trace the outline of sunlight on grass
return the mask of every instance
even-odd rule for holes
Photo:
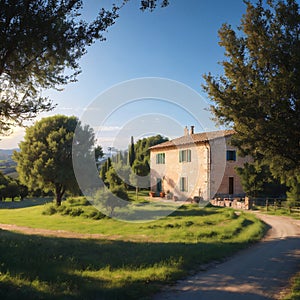
[[[288,294],[284,298],[284,300],[299,300],[300,298],[300,273],[298,273],[293,279],[292,277],[292,282],[291,289]]]
[[[42,281],[37,278],[32,280],[20,275],[13,276],[8,272],[0,275],[0,284],[1,288],[0,293],[0,299],[17,299],[18,295],[17,291],[22,291],[21,294],[24,295],[30,295],[30,299],[40,299],[42,295],[51,295],[64,298],[70,296],[74,296],[75,294],[70,288],[67,282],[62,282],[55,284],[53,282],[49,282]]]
[[[154,265],[149,267],[145,267],[141,266],[137,268],[133,267],[122,268],[114,269],[108,266],[99,270],[94,271],[88,270],[75,270],[70,274],[84,278],[95,279],[99,279],[105,282],[106,287],[112,288],[113,287],[125,287],[129,283],[140,281],[149,282],[159,281],[163,281],[167,282],[176,274],[180,274],[179,270],[182,264],[182,258],[179,258],[179,260],[171,259],[168,261],[163,261]]]
[[[27,235],[0,230],[0,273],[0,298],[9,300],[22,299],[47,299],[51,300],[72,299],[139,299],[150,296],[165,285],[183,277],[191,271],[195,271],[204,263],[222,259],[258,240],[264,235],[265,225],[252,214],[242,213],[236,214],[232,209],[208,207],[200,208],[195,205],[184,205],[168,216],[152,222],[144,223],[124,222],[108,218],[93,219],[92,208],[81,199],[67,202],[65,208],[50,215],[42,215],[52,204],[16,209],[0,209],[1,223],[16,224],[29,227],[68,231],[78,233],[99,233],[104,235],[99,239],[85,239],[49,237]],[[154,207],[161,204],[155,203]]]

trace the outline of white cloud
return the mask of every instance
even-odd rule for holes
[[[92,128],[96,131],[94,132],[107,132],[118,131],[122,129],[122,127],[118,126],[96,126],[98,127],[94,127]]]
[[[25,128],[18,127],[14,127],[16,128],[13,128],[13,133],[8,136],[1,136],[0,139],[0,148],[3,149],[9,149],[18,148],[18,144],[23,140],[25,133]]]

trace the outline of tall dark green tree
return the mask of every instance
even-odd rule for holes
[[[20,192],[18,183],[14,180],[10,180],[7,185],[6,188],[6,192],[5,190],[6,196],[6,197],[11,198],[12,202],[13,202],[15,197],[19,196]]]
[[[150,147],[164,142],[169,139],[160,135],[155,135],[157,136],[153,136],[141,139],[136,142],[134,146],[135,155],[135,159],[131,165],[133,173],[131,173],[129,178],[131,185],[135,186],[136,190],[136,197],[138,198],[139,187],[147,185],[150,186],[150,181],[145,185],[145,177],[149,174],[150,170]]]
[[[94,149],[95,155],[95,160],[98,161],[100,157],[101,158],[102,158],[104,154],[103,151],[102,147],[99,145]]]
[[[150,164],[150,152],[149,148],[155,145],[168,141],[168,138],[164,137],[160,135],[155,135],[157,136],[153,136],[141,139],[136,142],[135,146],[135,150],[136,160],[138,160],[140,162],[144,161],[148,163],[149,166]]]
[[[269,166],[265,164],[262,164],[258,159],[252,163],[245,163],[244,167],[240,167],[236,169],[241,179],[241,182],[244,190],[248,196],[256,197],[265,196],[279,197],[285,194],[286,190],[286,187],[280,184],[279,180],[275,179],[271,174]]]
[[[260,0],[255,5],[248,1],[244,1],[247,7],[246,11],[236,32],[229,24],[224,24],[219,31],[220,45],[225,48],[225,56],[228,58],[221,63],[224,70],[224,75],[218,77],[208,74],[204,76],[206,83],[204,87],[210,98],[214,102],[213,111],[219,121],[234,128],[236,132],[232,142],[237,146],[243,154],[251,154],[254,158],[258,156],[263,157],[264,163],[268,164],[273,175],[291,187],[299,182],[300,168],[300,84],[300,22],[299,5],[296,0],[274,0],[264,1]]]
[[[99,172],[100,178],[104,181],[102,182],[106,182],[106,174],[112,165],[111,158],[108,158],[101,167],[100,170],[100,174]]]
[[[131,143],[129,147],[128,156],[129,165],[132,166],[136,157],[135,152],[135,148],[133,135],[131,138]]]
[[[145,185],[143,184],[145,176],[147,176],[149,173],[150,168],[147,160],[145,159],[146,160],[138,161],[140,160],[135,160],[133,165],[132,166],[133,173],[130,174],[129,179],[132,185],[135,186],[136,190],[136,196],[137,200],[138,198],[139,187]],[[149,181],[148,186],[150,186],[150,182]]]
[[[47,191],[52,191],[55,195],[57,205],[61,205],[62,198],[65,192],[79,193],[79,188],[73,171],[72,154],[72,146],[74,141],[77,145],[84,144],[84,149],[89,149],[82,153],[76,153],[77,156],[81,156],[83,162],[87,156],[93,157],[94,153],[94,132],[90,127],[81,125],[80,121],[75,117],[69,117],[61,115],[57,115],[51,117],[45,118],[37,122],[31,127],[27,128],[24,140],[20,144],[20,152],[15,152],[13,157],[17,164],[17,170],[19,174],[20,182],[27,185],[30,189],[34,190],[39,189]],[[73,140],[76,127],[77,127],[76,141]],[[83,137],[81,141],[79,137]]]

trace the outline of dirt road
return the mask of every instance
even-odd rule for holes
[[[179,282],[174,286],[155,296],[154,300],[170,299],[207,300],[248,300],[279,299],[283,288],[287,286],[290,277],[300,270],[300,221],[285,217],[271,216],[261,214],[257,214],[262,220],[272,226],[264,240],[256,245],[237,254],[229,260],[210,269]]]
[[[36,235],[49,236],[67,238],[89,239],[100,239],[113,240],[120,239],[123,237],[120,235],[113,235],[95,234],[83,233],[73,232],[62,230],[55,230],[38,228],[34,228],[25,226],[21,226],[12,224],[0,224],[0,229],[18,232],[30,235]],[[137,237],[136,235],[133,237]]]

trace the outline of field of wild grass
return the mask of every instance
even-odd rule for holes
[[[0,209],[0,223],[14,224],[32,227],[71,231],[81,233],[95,233],[104,234],[102,239],[88,239],[49,237],[24,234],[0,230],[0,299],[130,299],[147,299],[165,285],[185,276],[191,272],[198,270],[201,264],[224,258],[260,239],[264,234],[265,226],[251,214],[241,213],[237,215],[233,210],[212,207],[200,208],[194,205],[184,205],[167,217],[146,223],[123,222],[96,214],[95,210],[81,199],[65,201],[64,207],[53,212],[52,203],[37,206],[9,209]],[[159,203],[154,206],[159,211]]]

